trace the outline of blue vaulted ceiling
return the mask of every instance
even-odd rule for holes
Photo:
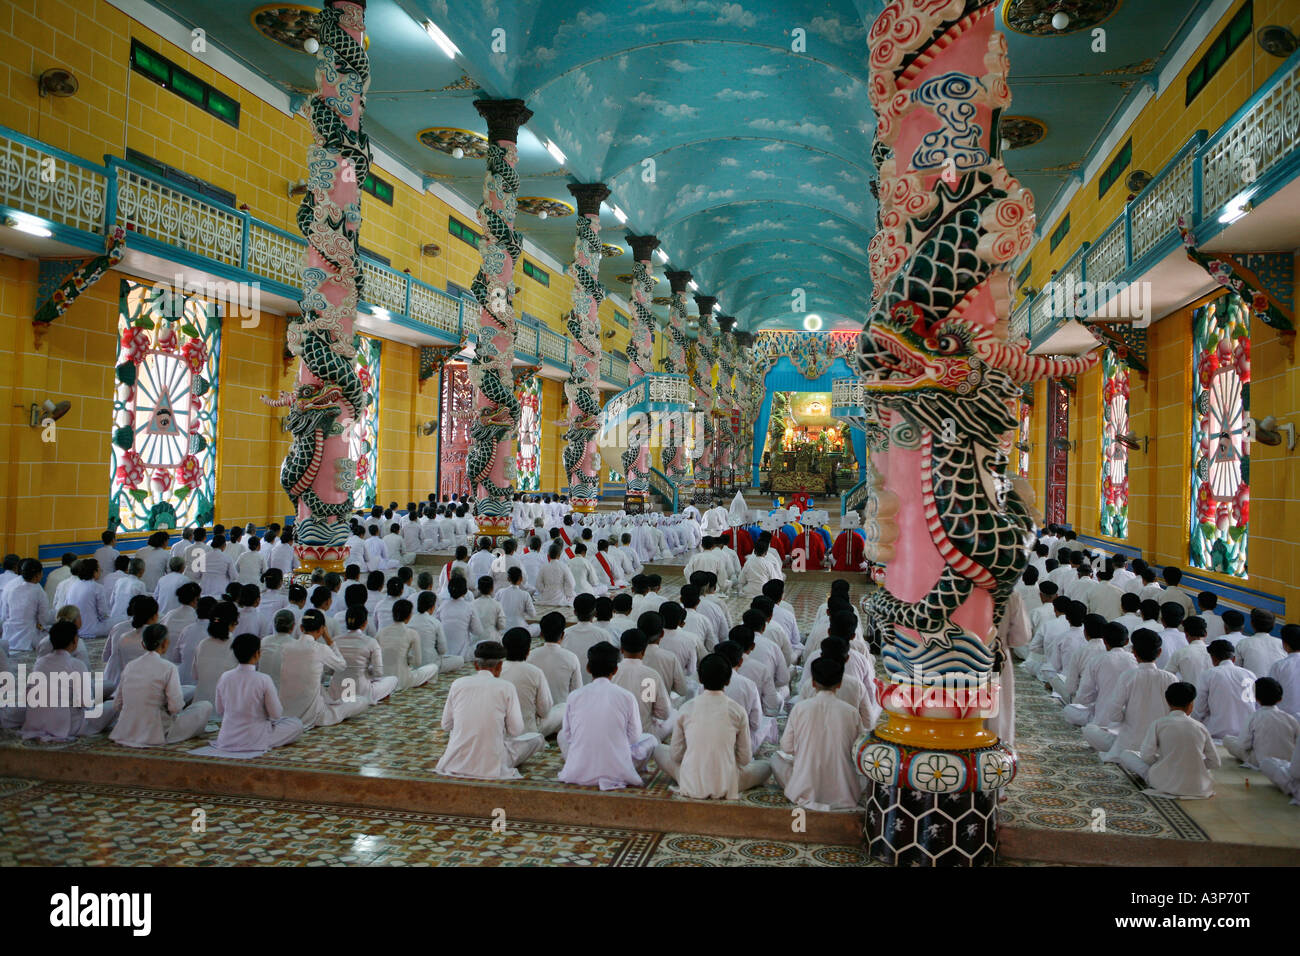
[[[520,136],[520,194],[573,202],[565,187],[570,182],[606,182],[613,192],[602,214],[602,238],[625,252],[601,263],[605,287],[627,295],[617,276],[632,270],[624,233],[655,233],[677,269],[686,269],[744,328],[791,327],[815,310],[830,328],[859,328],[871,288],[865,250],[876,228],[870,157],[875,120],[866,93],[868,28],[882,0],[601,0],[585,3],[540,0],[369,0],[366,13],[373,75],[365,122],[373,141],[423,176],[439,180],[474,205],[482,198],[482,160],[452,156],[421,144],[417,134],[430,126],[485,131],[472,102],[479,97],[523,98],[535,115]],[[1106,51],[1097,53],[1091,30],[1037,37],[1008,30],[1013,115],[1031,116],[1047,126],[1041,141],[1006,153],[1008,168],[1034,190],[1040,212],[1048,209],[1113,123],[1133,85],[1151,77],[1209,0],[1004,0],[1000,7],[1115,10],[1104,21]],[[188,26],[204,26],[209,39],[271,82],[294,92],[312,88],[314,58],[262,36],[249,23],[257,1],[150,0]],[[524,233],[562,263],[572,260],[574,217],[519,215]],[[437,24],[462,51],[453,59],[444,56],[423,28],[426,20]],[[1165,157],[1134,157],[1134,167],[1157,168]],[[543,146],[551,140],[566,156],[559,164]],[[791,311],[795,289],[803,289],[803,310]],[[628,214],[626,227],[615,218],[611,204]]]

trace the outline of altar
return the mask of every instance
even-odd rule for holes
[[[767,443],[762,458],[761,469],[766,472],[766,484],[775,495],[803,491],[813,495],[837,494],[852,485],[856,479],[858,463],[842,424],[829,415],[830,395],[818,392],[799,393],[778,392],[774,396]]]
[[[837,452],[821,452],[812,447],[796,451],[780,452],[769,456],[767,467],[773,493],[787,493],[805,490],[811,494],[820,495],[839,492],[844,486],[843,481],[847,480],[851,484],[856,472],[856,461],[851,453]]]

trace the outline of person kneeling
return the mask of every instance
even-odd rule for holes
[[[380,630],[375,639],[380,644],[384,673],[397,679],[396,690],[400,691],[423,685],[436,676],[439,670],[439,662],[424,663],[420,633],[408,625],[412,610],[412,603],[404,598],[396,601],[391,609],[392,623]]]
[[[1184,682],[1175,682],[1166,687],[1165,698],[1170,708],[1169,714],[1153,722],[1146,734],[1140,752],[1125,750],[1120,755],[1120,763],[1126,769],[1138,776],[1162,794],[1176,797],[1205,798],[1214,796],[1212,771],[1222,765],[1213,741],[1205,726],[1190,716],[1196,694],[1194,685]]]
[[[164,658],[169,643],[166,626],[153,624],[146,627],[141,637],[146,653],[126,665],[116,692],[115,703],[120,716],[110,737],[114,742],[131,747],[154,747],[180,742],[203,733],[213,709],[209,701],[200,701],[185,708],[177,666]]]
[[[593,680],[568,696],[558,742],[566,760],[558,778],[563,782],[608,790],[644,785],[640,773],[657,743],[651,734],[643,733],[638,699],[629,691],[610,680],[620,668],[620,653],[611,643],[601,641],[588,649],[586,668]]]
[[[659,744],[654,753],[656,764],[677,783],[679,795],[697,799],[722,798],[736,800],[740,792],[758,786],[771,774],[771,765],[765,761],[753,759],[746,710],[723,693],[733,673],[727,658],[712,652],[699,662],[698,675],[702,692],[683,705],[670,745]]]
[[[459,678],[451,684],[440,725],[451,734],[446,749],[435,769],[442,774],[483,779],[518,779],[521,775],[517,768],[546,746],[545,738],[539,733],[526,733],[516,691],[512,684],[500,678],[506,650],[498,641],[482,641],[474,647],[475,674]]]
[[[292,743],[303,733],[303,724],[298,718],[283,716],[283,708],[273,680],[269,675],[258,671],[261,641],[256,634],[244,633],[233,638],[232,647],[238,666],[222,674],[217,682],[215,694],[215,711],[223,718],[216,744],[218,749],[234,753],[259,753]]]

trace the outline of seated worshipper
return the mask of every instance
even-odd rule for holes
[[[506,651],[499,641],[482,641],[474,649],[475,674],[456,679],[450,687],[441,722],[442,729],[450,733],[446,750],[436,766],[436,772],[449,775],[485,779],[518,779],[521,775],[517,768],[547,745],[541,733],[526,733],[515,686],[500,677]]]
[[[1123,767],[1146,782],[1161,795],[1184,798],[1208,798],[1214,795],[1213,779],[1210,772],[1222,765],[1211,735],[1200,722],[1191,717],[1196,691],[1194,686],[1185,682],[1175,682],[1166,687],[1165,698],[1169,708],[1168,714],[1153,721],[1144,738],[1140,751],[1126,750],[1120,753],[1120,762]]]
[[[137,595],[148,594],[149,590],[144,581],[144,562],[137,558],[127,558],[123,575],[113,585],[110,592],[106,587],[106,592],[110,594],[110,616],[108,624],[109,629],[127,619],[129,615],[127,608],[131,598]]]
[[[1196,699],[1192,716],[1206,726],[1212,738],[1218,741],[1240,736],[1257,708],[1250,692],[1255,684],[1254,675],[1234,663],[1234,652],[1230,642],[1219,638],[1210,644],[1208,653],[1213,665],[1201,671],[1196,682]],[[1188,622],[1201,620],[1196,616]]]
[[[1239,736],[1224,737],[1223,743],[1230,754],[1247,766],[1258,768],[1263,760],[1270,758],[1288,760],[1300,739],[1300,721],[1276,705],[1283,699],[1283,689],[1275,679],[1264,677],[1253,681],[1254,698],[1258,706],[1250,716]]]
[[[1260,769],[1271,782],[1289,796],[1293,805],[1300,805],[1300,742],[1298,742],[1289,760],[1275,757],[1266,757],[1260,759]]]
[[[65,605],[56,613],[54,624],[63,621],[73,624],[74,628],[79,628],[80,620],[78,609],[72,605]],[[85,643],[79,639],[69,653],[74,657],[90,668],[90,657]],[[38,658],[52,652],[53,648],[48,632],[37,646],[36,653]],[[3,641],[0,641],[0,650],[3,650]]]
[[[257,666],[258,671],[270,677],[278,693],[280,681],[280,671],[283,649],[295,642],[295,630],[297,621],[293,613],[287,609],[278,611],[272,620],[274,632],[261,641]]]
[[[1085,667],[1092,656],[1106,653],[1101,636],[1107,621],[1098,614],[1085,614],[1082,621],[1081,633],[1084,639],[1082,643],[1072,639],[1073,628],[1061,642],[1061,655],[1065,663],[1064,672],[1052,676],[1050,682],[1053,690],[1066,703],[1071,702],[1079,687]],[[1076,601],[1074,605],[1079,606],[1083,603]]]
[[[477,578],[478,595],[474,600],[474,609],[486,640],[500,640],[507,627],[504,611],[499,603],[493,596],[495,582],[492,574],[485,574]]]
[[[275,614],[289,604],[288,591],[283,586],[285,577],[279,568],[268,568],[263,579],[259,602],[257,607],[268,627]],[[243,591],[241,587],[241,596]]]
[[[536,604],[540,606],[555,607],[568,607],[572,605],[576,595],[575,580],[565,561],[561,560],[563,545],[559,542],[553,542],[547,553],[547,561],[538,571],[536,582],[535,595]]]
[[[626,587],[626,580],[623,573],[623,562],[614,558],[607,539],[601,539],[598,543],[594,561],[597,572],[603,576],[606,590],[612,590]]]
[[[672,653],[678,658],[684,673],[695,673],[697,662],[707,653],[695,634],[680,627],[684,611],[679,603],[668,601],[661,604],[659,612],[664,624],[664,633],[659,643],[661,648]]]
[[[1162,574],[1166,587],[1159,600],[1177,603],[1182,607],[1185,617],[1196,614],[1196,607],[1190,595],[1179,587],[1183,574],[1180,568],[1171,565],[1163,568]]]
[[[324,613],[314,608],[305,612],[300,623],[300,636],[281,650],[279,693],[285,715],[299,719],[306,731],[318,726],[330,726],[364,712],[370,705],[369,698],[332,701],[321,686],[324,670],[341,671],[346,669],[347,663],[336,648],[327,628]]]
[[[638,617],[636,626],[647,638],[647,648],[643,658],[646,664],[656,670],[661,676],[670,694],[675,694],[684,699],[694,696],[695,690],[692,682],[688,681],[678,658],[671,652],[660,647],[659,643],[664,633],[664,620],[657,611],[648,611]]]
[[[601,641],[588,650],[586,669],[591,681],[570,695],[565,706],[558,741],[566,762],[557,778],[563,782],[584,786],[598,786],[602,791],[644,785],[640,772],[655,748],[656,739],[652,734],[643,732],[637,695],[613,682],[617,672],[623,669],[617,649],[609,642]]]
[[[217,683],[221,675],[239,665],[229,643],[234,624],[228,616],[214,609],[213,618],[208,622],[207,635],[196,646],[192,663],[195,688],[193,698],[195,702],[213,702]]]
[[[742,621],[753,633],[755,643],[753,653],[755,657],[761,659],[766,658],[766,663],[770,665],[774,684],[777,694],[783,702],[790,696],[790,672],[783,653],[778,645],[764,634],[769,624],[766,615],[757,608],[752,607],[742,614]]]
[[[261,589],[254,585],[240,586],[238,601],[239,607],[237,624],[233,630],[237,633],[252,633],[260,635],[265,633],[269,630],[270,622],[269,616],[263,615],[261,608]]]
[[[1092,722],[1097,704],[1114,686],[1119,676],[1138,665],[1129,646],[1129,637],[1125,627],[1117,622],[1108,622],[1102,630],[1102,638],[1106,653],[1090,656],[1084,665],[1078,689],[1062,713],[1065,719],[1074,726],[1083,727]]]
[[[746,713],[742,707],[723,693],[734,671],[726,657],[713,652],[700,661],[697,671],[702,693],[683,705],[669,745],[659,744],[654,751],[656,764],[677,783],[676,789],[681,796],[696,799],[738,799],[739,793],[761,784],[771,774],[771,765],[765,761],[754,760]]]
[[[143,631],[147,626],[158,623],[158,606],[154,599],[144,594],[138,594],[132,600],[129,628],[117,631],[105,642],[103,657],[104,661],[103,676],[105,687],[110,693],[116,688],[126,665],[146,653],[142,639]]]
[[[45,579],[44,589],[53,609],[60,606],[55,603],[59,585],[72,577],[72,567],[78,559],[73,552],[65,552],[61,558],[61,565],[50,573]],[[164,566],[160,574],[165,572],[165,561]],[[165,539],[165,532],[159,532],[155,534],[163,534]],[[150,565],[146,561],[147,569]],[[147,577],[149,572],[145,571]]]
[[[754,682],[739,672],[746,654],[739,644],[730,640],[718,642],[716,652],[726,658],[733,668],[733,674],[725,690],[726,695],[745,709],[750,733],[752,753],[755,757],[763,743],[775,743],[779,732],[776,719],[763,715],[759,690]]]
[[[1161,637],[1143,627],[1130,638],[1138,665],[1120,675],[1112,692],[1097,704],[1095,721],[1084,727],[1083,734],[1088,743],[1100,753],[1103,762],[1117,762],[1124,751],[1136,749],[1141,746],[1152,723],[1164,715],[1167,709],[1164,694],[1166,688],[1177,681],[1175,675],[1157,668],[1155,662],[1161,651]]]
[[[1121,598],[1121,615],[1114,621],[1124,627],[1130,633],[1143,626],[1143,620],[1140,612],[1141,604],[1140,600],[1136,594],[1126,591]]]
[[[1214,592],[1208,591],[1203,591],[1198,594],[1196,599],[1197,607],[1196,615],[1205,620],[1207,628],[1206,640],[1211,642],[1224,636],[1226,632],[1223,619],[1217,612],[1218,598]]]
[[[1288,624],[1281,628],[1281,640],[1287,656],[1273,664],[1268,674],[1283,687],[1283,700],[1280,707],[1293,716],[1300,718],[1300,625]]]
[[[586,659],[587,651],[597,643],[608,640],[608,631],[593,620],[596,602],[596,598],[589,593],[579,593],[573,601],[573,610],[578,622],[567,628],[563,645],[581,661]],[[589,673],[584,673],[584,683],[589,683],[592,678]]]
[[[855,808],[860,800],[865,781],[856,768],[853,757],[856,741],[862,729],[858,711],[835,694],[841,679],[845,676],[842,664],[826,652],[810,665],[815,695],[796,704],[790,714],[781,738],[780,749],[771,759],[773,775],[789,800],[799,806],[818,811]]]
[[[700,595],[700,611],[713,619],[719,640],[724,639],[732,625],[732,619],[729,611],[717,595],[718,585],[718,576],[711,571],[700,571],[691,575],[689,579],[691,585],[699,589]]]
[[[619,540],[619,549],[623,556],[625,564],[625,578],[630,580],[631,575],[644,572],[644,564],[633,543],[633,538],[630,532],[621,532]]]
[[[1183,620],[1183,632],[1188,642],[1186,646],[1180,648],[1171,655],[1168,669],[1177,675],[1183,681],[1195,685],[1200,675],[1214,666],[1206,645],[1206,625],[1204,620],[1198,616],[1192,616]]]
[[[49,630],[54,620],[54,614],[47,595],[39,583],[43,568],[39,561],[28,558],[19,564],[18,578],[8,584],[0,601],[0,605],[3,609],[3,629],[4,641],[10,653],[32,650],[36,648]]]
[[[467,562],[468,567],[467,574],[468,580],[477,582],[482,576],[492,574],[492,566],[496,556],[493,551],[493,543],[491,538],[484,536],[479,539],[477,548]]]
[[[762,711],[765,716],[776,717],[782,712],[783,702],[775,687],[770,660],[763,656],[754,654],[755,642],[754,632],[749,626],[742,624],[734,627],[729,631],[728,640],[737,645],[741,649],[743,657],[741,665],[737,669],[737,673],[744,676],[755,685],[759,692]]]
[[[611,600],[611,606],[612,612],[610,620],[606,626],[610,630],[619,634],[624,630],[635,628],[637,624],[636,620],[631,613],[633,605],[633,595],[628,591],[614,596]]]
[[[1250,619],[1253,634],[1233,640],[1238,663],[1259,677],[1270,676],[1271,667],[1286,656],[1281,640],[1271,634],[1277,620],[1271,612],[1257,608],[1251,610]],[[1225,627],[1229,627],[1230,632],[1224,636],[1232,641],[1232,632],[1241,629],[1236,619],[1241,617],[1240,612],[1228,611],[1224,615]],[[1237,626],[1230,628],[1230,621]]]
[[[607,595],[596,598],[594,614],[594,622],[604,629],[610,636],[611,643],[616,643],[621,632],[615,628],[612,620],[614,608],[612,599]]]
[[[773,621],[786,632],[789,638],[789,645],[796,656],[791,661],[795,660],[802,649],[802,637],[797,623],[793,606],[784,599],[785,589],[785,580],[774,577],[763,585],[762,594],[773,602]]]
[[[587,558],[588,550],[585,542],[577,541],[572,546],[574,555],[568,562],[568,568],[573,578],[575,591],[579,593],[590,593],[597,597],[608,593],[608,583],[603,572]]]
[[[397,601],[392,608],[390,624],[378,632],[375,638],[381,649],[383,672],[397,679],[396,692],[423,685],[438,674],[440,661],[426,662],[423,657],[423,648],[419,632],[409,625],[412,612],[412,603],[404,598]]]
[[[384,674],[382,650],[376,639],[366,634],[366,612],[363,606],[349,606],[345,621],[346,631],[333,643],[346,663],[345,669],[334,671],[329,687],[331,699],[345,701],[366,700],[371,704],[377,704],[389,696],[397,687],[397,678]]]
[[[396,543],[399,549],[399,565],[408,565],[414,562],[418,554],[423,550],[422,539],[422,527],[417,520],[409,520],[399,527],[399,539]]]
[[[700,609],[701,598],[699,589],[689,584],[681,586],[678,602],[684,613],[684,617],[680,625],[682,629],[691,633],[700,649],[700,657],[719,642],[720,636],[717,632],[717,626],[711,616]]]
[[[494,581],[494,593],[499,602],[501,593],[509,584],[509,568],[514,567],[520,568],[522,574],[523,566],[521,556],[517,553],[518,549],[517,542],[512,538],[507,538],[502,542],[501,553],[493,558],[491,570]]]
[[[98,700],[89,667],[74,655],[78,641],[76,627],[71,621],[62,620],[51,625],[48,640],[52,649],[37,658],[31,673],[45,674],[48,688],[65,687],[68,695],[61,700],[42,705],[29,699],[23,711],[21,734],[24,739],[38,739],[49,742],[63,742],[103,732],[117,716],[113,700]]]
[[[523,587],[530,592],[535,592],[537,574],[546,559],[546,555],[542,550],[541,537],[534,536],[529,539],[528,546],[519,559],[524,576]]]
[[[233,652],[239,666],[222,674],[216,685],[214,710],[222,719],[215,747],[236,754],[259,753],[292,743],[303,733],[303,724],[298,718],[284,715],[281,701],[274,683],[268,675],[257,670],[260,657],[260,639],[256,634],[243,633],[233,638]]]
[[[216,597],[221,595],[228,584],[237,581],[234,563],[226,553],[227,541],[224,534],[215,534],[212,539],[210,549],[195,556],[194,569],[200,572],[198,581],[203,594]]]
[[[583,668],[577,656],[562,645],[566,637],[566,619],[561,612],[551,612],[542,617],[538,630],[544,642],[527,656],[527,661],[541,670],[546,678],[554,705],[562,705],[567,699],[568,695],[582,686]]]
[[[421,646],[421,658],[424,665],[436,665],[439,673],[446,673],[460,668],[465,663],[463,657],[448,654],[444,632],[436,614],[437,595],[431,590],[419,591],[416,599],[415,610],[408,623],[419,635]]]
[[[1070,602],[1065,613],[1067,627],[1052,639],[1045,639],[1045,655],[1043,664],[1039,669],[1038,677],[1055,692],[1059,694],[1055,684],[1064,685],[1066,672],[1070,658],[1073,652],[1087,643],[1082,624],[1087,614],[1086,605],[1081,602],[1066,598]]]
[[[110,737],[116,743],[130,747],[155,747],[187,740],[203,733],[213,708],[211,701],[200,701],[185,707],[177,666],[165,659],[167,630],[159,624],[147,627],[142,638],[146,653],[126,666],[115,695],[115,708],[119,716]]]
[[[169,638],[169,646],[166,657],[179,667],[182,684],[193,686],[193,664],[198,645],[207,635],[208,624],[219,607],[232,626],[238,617],[237,607],[229,602],[218,602],[210,597],[199,597],[195,603],[195,619],[179,631],[179,638]],[[169,636],[177,633],[164,618],[163,622],[169,629]],[[198,586],[196,582],[189,582],[197,593]]]
[[[261,549],[261,539],[256,536],[250,536],[248,540],[248,550],[235,559],[235,580],[242,584],[258,584],[267,569],[265,553]]]
[[[1163,628],[1160,632],[1162,643],[1161,657],[1156,661],[1157,667],[1172,671],[1171,662],[1174,653],[1188,645],[1188,639],[1182,630],[1185,614],[1182,604],[1172,601],[1166,601],[1161,604],[1160,618]]]
[[[286,527],[279,535],[279,539],[271,547],[267,556],[268,569],[278,569],[285,576],[291,575],[294,569],[298,567],[300,562],[295,553],[293,545],[294,537],[294,531],[292,527]]]
[[[153,594],[159,605],[160,614],[164,616],[177,606],[177,594],[178,588],[187,583],[191,583],[191,579],[183,573],[184,567],[183,558],[174,557],[169,560],[168,572],[161,577]]]
[[[111,609],[109,597],[99,583],[100,571],[98,563],[92,558],[85,558],[74,565],[74,576],[66,585],[67,589],[62,599],[55,602],[60,605],[73,604],[78,607],[83,621],[78,635],[84,639],[102,637],[106,632]]]
[[[624,631],[620,638],[622,661],[615,675],[611,678],[612,682],[633,694],[638,706],[642,730],[661,742],[671,734],[676,718],[671,706],[671,695],[659,672],[644,662],[644,654],[649,642],[639,629],[632,628]]]
[[[436,616],[441,625],[449,654],[464,661],[468,658],[473,647],[485,638],[485,633],[474,609],[474,601],[468,597],[466,579],[455,574],[448,583],[448,598],[439,603]]]
[[[554,704],[547,676],[539,667],[527,661],[532,637],[524,628],[513,628],[506,632],[502,641],[506,655],[500,676],[515,687],[526,733],[539,733],[544,737],[555,735],[560,729],[564,714],[564,704]]]
[[[1036,628],[1030,644],[1030,651],[1025,661],[1026,669],[1032,674],[1045,682],[1051,675],[1050,661],[1058,655],[1057,646],[1064,635],[1072,627],[1067,615],[1074,602],[1069,598],[1059,593],[1051,601],[1051,615],[1043,615],[1041,627]]]
[[[375,613],[387,594],[386,578],[383,571],[373,571],[368,574],[366,581],[367,591],[365,605],[371,622],[375,624],[375,630],[379,629]],[[398,585],[399,596],[401,588],[399,580]]]
[[[788,667],[793,666],[797,659],[794,649],[790,641],[788,630],[782,625],[774,622],[776,606],[772,600],[762,594],[751,599],[751,607],[761,612],[765,619],[764,637],[778,647]]]
[[[365,539],[364,543],[367,565],[372,571],[377,570],[386,571],[396,569],[398,565],[396,558],[390,554],[380,532],[379,524],[369,524],[367,528],[368,535]]]

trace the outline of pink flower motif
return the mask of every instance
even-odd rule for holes
[[[1214,518],[1215,510],[1215,505],[1210,496],[1210,490],[1208,482],[1203,482],[1199,487],[1197,493],[1197,516],[1199,522],[1209,522]]]
[[[179,468],[178,484],[184,487],[193,488],[198,485],[202,477],[200,466],[196,456],[191,454],[184,457]]]
[[[167,491],[171,486],[173,480],[171,472],[165,469],[154,469],[150,481],[151,490],[157,495],[161,495]]]
[[[178,337],[173,323],[164,323],[158,330],[155,339],[155,347],[158,351],[169,352],[175,351],[178,343]]]
[[[1238,375],[1242,382],[1250,382],[1251,354],[1251,340],[1247,338],[1237,339],[1234,351],[1234,359]]]
[[[137,365],[142,362],[150,347],[149,337],[146,330],[134,327],[129,327],[122,333],[122,341],[123,359]]]
[[[356,477],[363,480],[366,478],[369,472],[369,460],[365,457],[361,457],[357,459],[356,473]]]
[[[191,339],[182,346],[181,353],[193,373],[200,373],[206,361],[207,353],[204,343],[198,339]]]
[[[1238,527],[1244,527],[1249,522],[1249,513],[1250,495],[1248,485],[1243,482],[1239,486],[1232,505],[1232,517],[1234,525]]]
[[[1226,533],[1232,522],[1232,515],[1233,507],[1228,501],[1221,501],[1217,503],[1214,523],[1221,534]]]
[[[369,389],[372,385],[373,381],[373,377],[369,367],[358,367],[358,376],[364,388]]]
[[[141,458],[135,451],[129,449],[123,452],[120,463],[116,471],[116,479],[130,489],[137,489],[144,482],[147,470]]]

